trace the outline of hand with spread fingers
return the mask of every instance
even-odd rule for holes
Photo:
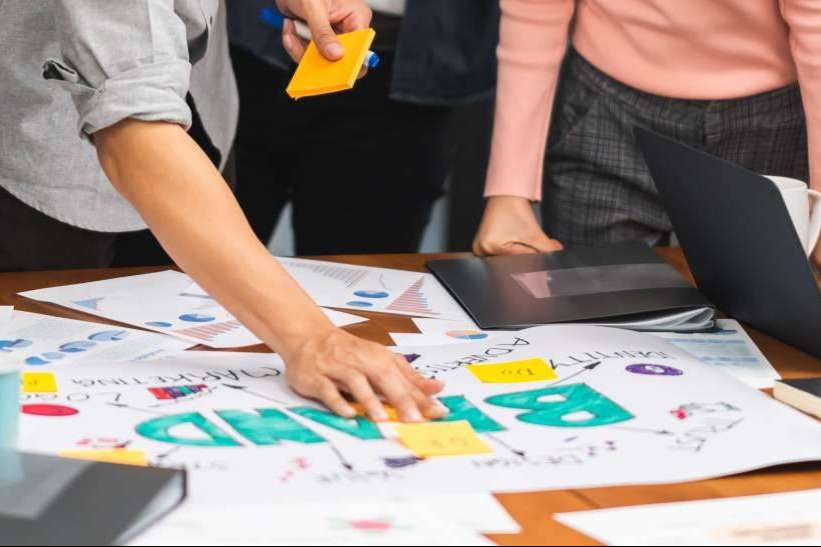
[[[446,408],[433,397],[443,389],[442,382],[424,378],[414,370],[403,356],[392,352],[380,345],[366,341],[339,329],[331,328],[323,335],[315,335],[293,349],[283,353],[287,368],[287,377],[293,389],[299,394],[322,402],[335,413],[347,418],[354,418],[357,413],[349,401],[355,401],[363,407],[370,418],[378,422],[388,421],[389,417],[383,402],[392,406],[403,422],[418,422],[446,417]]]

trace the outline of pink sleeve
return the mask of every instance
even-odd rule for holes
[[[790,45],[798,73],[807,120],[809,148],[810,174],[811,185],[816,189],[821,189],[821,0],[780,0],[782,14],[790,28]]]
[[[500,44],[498,50],[499,74],[494,135],[485,196],[517,196],[535,200],[541,199],[544,157],[557,81],[562,61],[567,50],[569,26],[575,10],[576,0],[501,0],[502,16]]]

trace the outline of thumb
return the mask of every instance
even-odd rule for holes
[[[322,55],[327,59],[331,61],[336,61],[342,58],[345,54],[345,50],[339,41],[336,34],[331,26],[329,13],[324,6],[324,2],[318,2],[316,8],[309,11],[306,20],[311,30],[312,38]]]

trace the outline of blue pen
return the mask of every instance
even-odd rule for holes
[[[260,19],[267,25],[279,30],[283,29],[285,19],[284,15],[274,8],[265,8],[260,11]],[[294,20],[297,35],[306,40],[312,40],[312,36],[309,27],[303,22],[298,20]],[[364,65],[369,69],[376,69],[381,63],[381,59],[379,55],[373,51],[369,51],[365,59]]]

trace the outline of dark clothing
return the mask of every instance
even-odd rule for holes
[[[571,50],[565,61],[555,104],[546,162],[543,213],[546,232],[566,245],[597,245],[629,240],[643,240],[654,245],[668,243],[672,228],[633,134],[635,126],[648,128],[765,175],[781,175],[805,180],[809,179],[806,123],[798,85],[751,97],[734,100],[704,101],[674,99],[656,96],[631,88],[609,77]]]
[[[0,272],[144,266],[172,264],[172,261],[149,230],[121,233],[108,233],[85,230],[60,222],[22,202],[5,190],[0,188],[0,233],[5,234],[0,240]],[[189,133],[216,166],[221,165],[221,155],[208,136],[190,95],[187,101],[192,111],[193,123]],[[231,182],[234,165],[230,155],[224,173]]]
[[[454,106],[488,99],[495,94],[496,70],[495,50],[498,43],[500,10],[498,0],[410,0],[403,18],[396,48],[395,68],[391,77],[389,92],[392,98],[417,104]],[[262,9],[270,8],[273,3],[269,0],[228,1],[229,33],[232,43],[285,70],[289,65],[289,60],[281,45],[281,35],[262,22],[259,14]]]
[[[383,55],[383,66],[358,82],[354,90],[345,93],[311,98],[294,102],[283,92],[291,75],[239,48],[232,48],[232,55],[240,91],[240,122],[235,148],[238,184],[237,197],[258,236],[265,242],[270,239],[280,213],[288,201],[292,202],[297,254],[303,255],[416,251],[428,221],[433,203],[440,197],[446,176],[445,139],[449,110],[397,102],[387,98],[394,58],[390,53]]]

